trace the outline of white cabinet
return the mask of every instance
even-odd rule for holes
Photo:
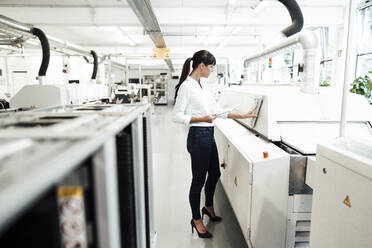
[[[361,155],[344,148],[338,148],[347,145],[353,146],[353,143],[346,142],[334,145],[318,146],[316,180],[314,184],[313,207],[310,241],[310,248],[350,248],[348,247],[363,248],[372,247],[372,154],[372,148],[371,144],[364,146],[358,144],[354,146],[359,150],[365,149],[366,153]]]
[[[244,236],[247,241],[249,240],[250,217],[251,195],[252,189],[250,183],[251,169],[251,165],[241,154],[233,145],[228,145],[228,161],[227,166],[229,170],[228,181],[228,192],[231,205],[234,211],[241,228]]]
[[[264,141],[248,131],[232,120],[227,120],[223,122],[219,121],[216,125],[215,134],[215,138],[219,152],[220,164],[224,163],[225,166],[221,168],[221,177],[220,179],[248,245],[255,248],[276,248],[285,247],[287,221],[288,201],[289,162],[289,155],[270,143]],[[270,157],[266,159],[262,156],[264,151],[268,152]]]
[[[219,155],[221,175],[220,180],[225,190],[227,196],[233,209],[247,243],[249,239],[250,219],[251,191],[252,191],[250,183],[251,173],[252,166],[242,155],[237,148],[232,145],[220,130],[216,128],[215,131],[215,139]]]

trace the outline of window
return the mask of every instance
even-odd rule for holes
[[[360,5],[359,10],[359,30],[359,42],[358,46],[357,65],[357,77],[367,75],[371,76],[372,66],[372,2],[368,2]]]
[[[316,31],[320,45],[321,49],[320,62],[320,69],[319,84],[322,86],[329,86],[331,83],[332,77],[331,79],[332,73],[332,63],[333,65],[332,57],[334,49],[333,44],[334,44],[332,35],[330,35],[330,28],[328,27],[319,27]]]

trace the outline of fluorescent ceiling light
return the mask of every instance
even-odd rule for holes
[[[128,36],[123,36],[125,42],[131,46],[135,46],[137,44],[135,42],[131,40]]]
[[[28,39],[30,40],[26,40],[26,44],[27,43],[34,46],[39,46],[40,44],[41,43],[33,39]]]
[[[238,0],[229,0],[229,4],[234,5],[237,1]]]
[[[203,40],[203,45],[206,46],[209,44],[209,35],[214,34],[216,33],[217,27],[215,26],[213,26],[210,31],[207,35],[204,41]]]
[[[224,46],[231,40],[233,36],[231,35],[230,35],[224,39],[218,46],[218,48],[220,48]],[[239,32],[241,32],[239,31],[243,28],[239,27],[238,27],[234,28],[234,29],[231,34],[235,34]]]
[[[253,15],[257,15],[261,13],[269,4],[269,2],[267,1],[261,1],[254,9],[252,12]]]
[[[119,27],[117,27],[117,28],[123,37],[125,42],[130,45],[133,46],[137,45],[136,44],[123,29]]]
[[[218,46],[218,48],[220,48],[226,45],[232,38],[232,36],[229,36],[225,38]]]

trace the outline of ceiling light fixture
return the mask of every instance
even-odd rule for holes
[[[235,33],[241,32],[239,31],[243,28],[239,27],[235,27],[231,34],[232,35],[227,36],[218,46],[218,48],[220,48],[226,45],[232,38],[233,37],[232,34],[237,34]]]
[[[269,2],[267,1],[262,1],[253,9],[252,13],[253,15],[257,15],[261,13],[269,4]]]
[[[125,39],[124,39],[126,43],[130,45],[131,46],[135,46],[136,44],[123,29],[117,26],[117,28],[120,32],[122,36],[123,35]]]
[[[217,27],[215,26],[213,26],[210,31],[207,35],[203,42],[203,45],[206,46],[209,44],[209,40],[210,36],[211,35],[216,33]]]

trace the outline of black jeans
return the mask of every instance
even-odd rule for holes
[[[192,211],[193,219],[197,220],[201,219],[200,210],[200,199],[201,191],[204,185],[207,173],[209,174],[205,186],[205,193],[206,199],[205,206],[213,206],[213,199],[216,185],[221,173],[220,174],[218,154],[216,144],[214,138],[214,127],[190,127],[187,140],[187,149],[191,156],[192,170],[192,182],[189,194],[189,199]]]

